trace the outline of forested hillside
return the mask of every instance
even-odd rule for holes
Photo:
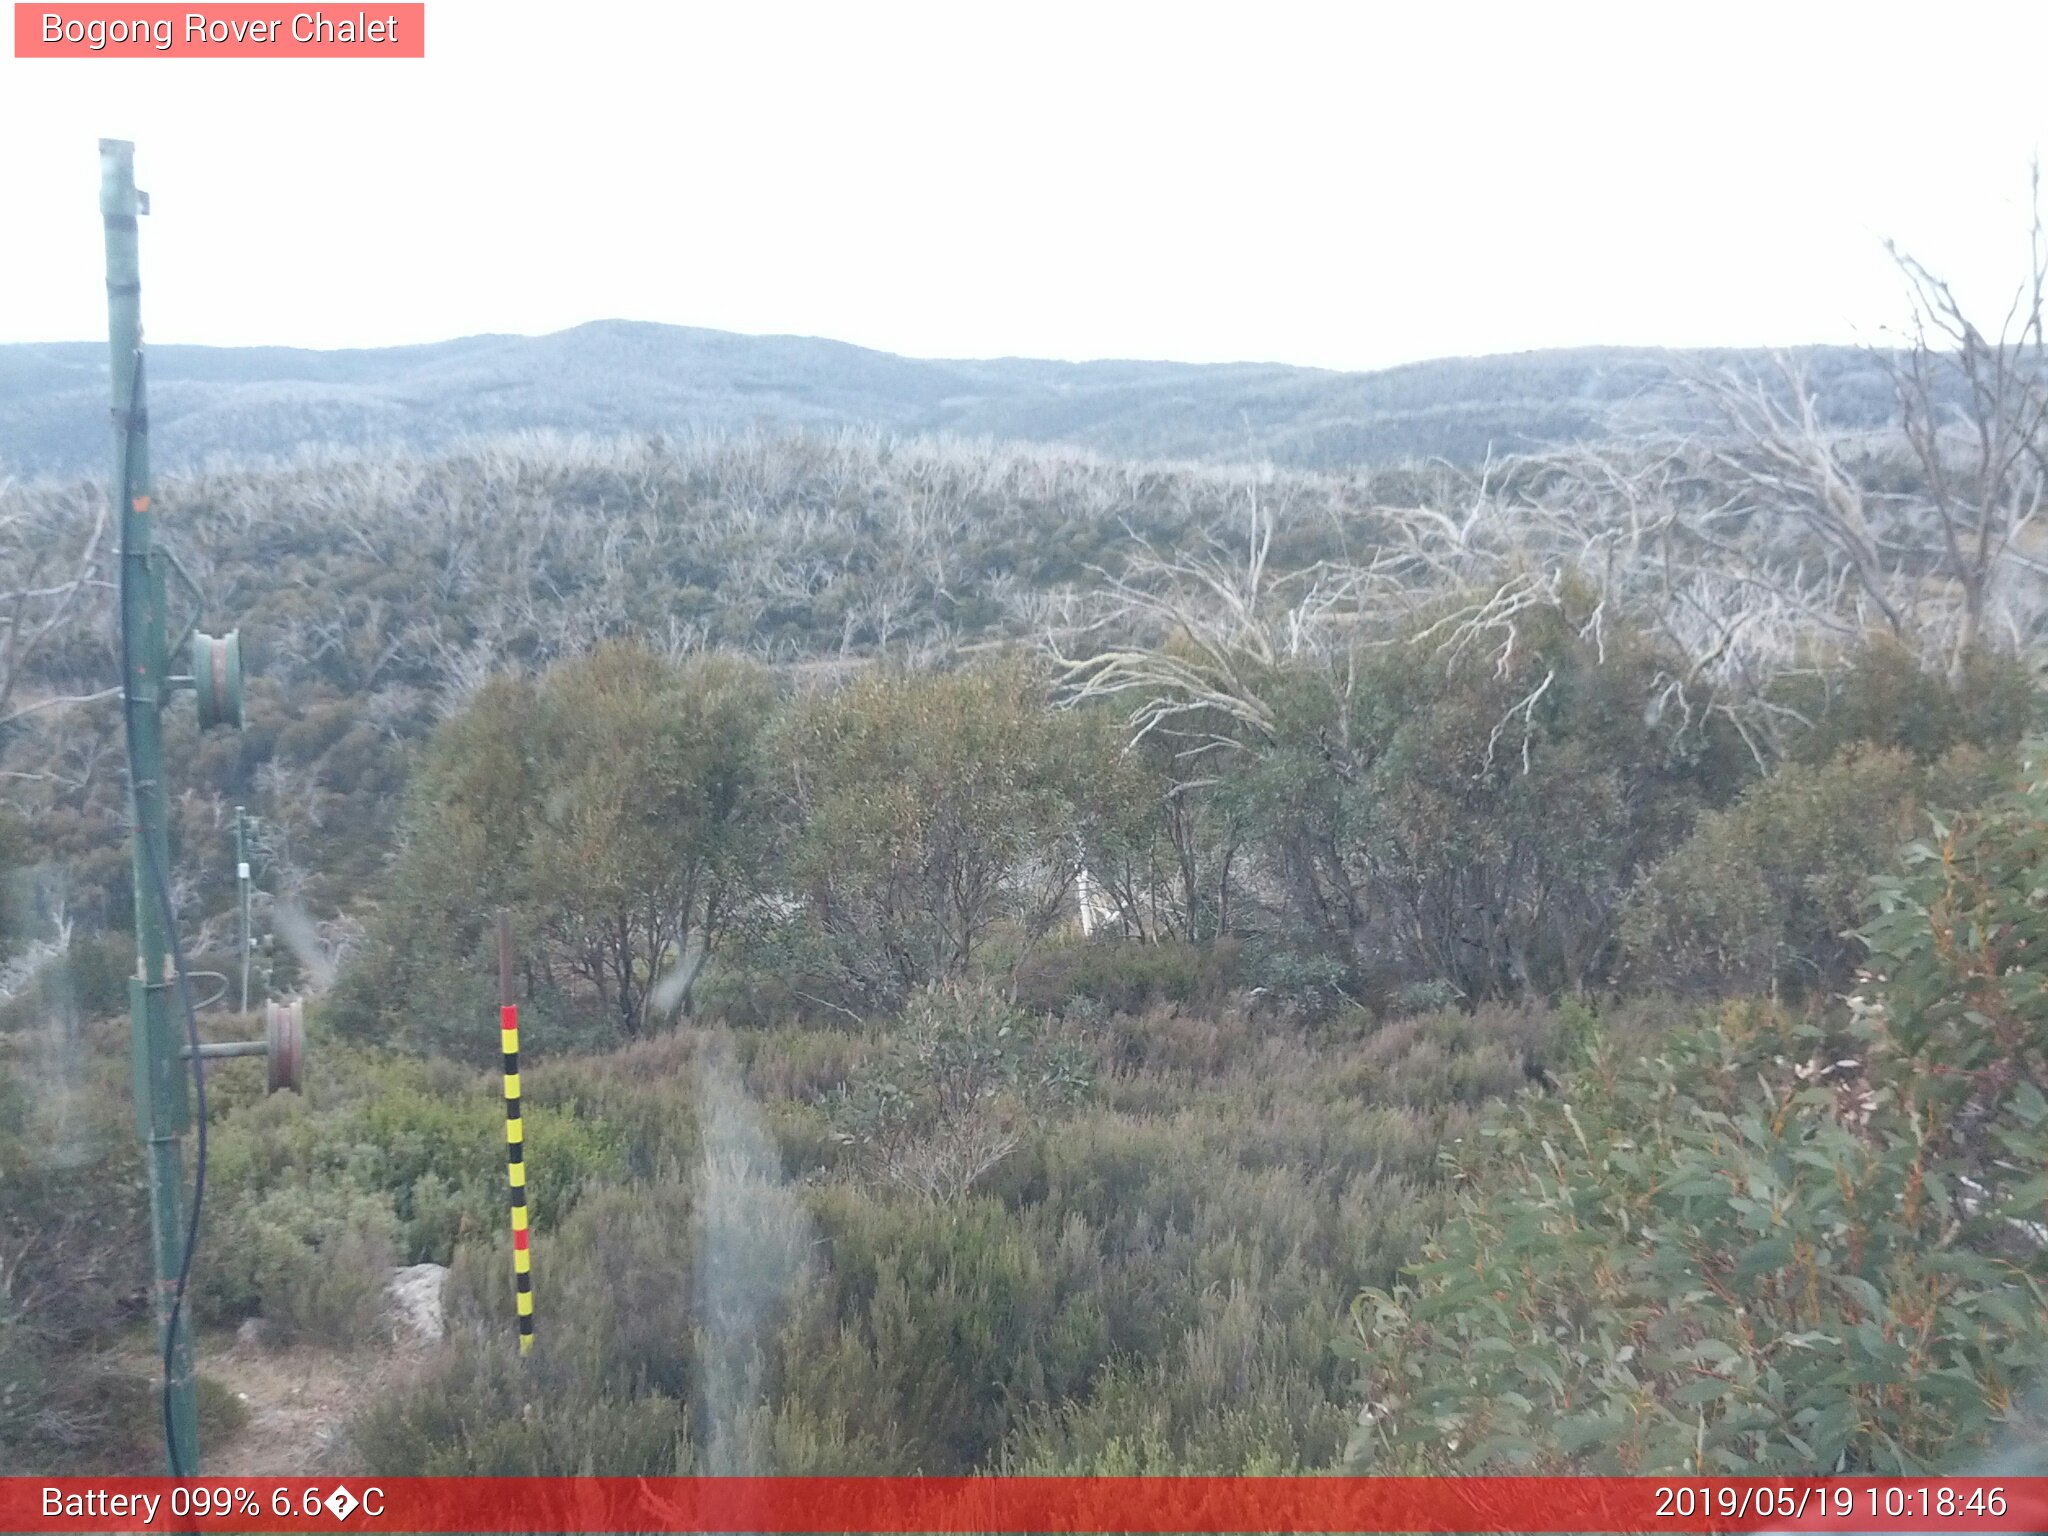
[[[727,333],[625,322],[600,322],[541,337],[479,336],[425,346],[358,351],[163,346],[150,352],[155,452],[162,467],[195,467],[217,457],[289,456],[315,445],[369,447],[385,452],[444,448],[469,436],[535,430],[594,434],[851,427],[1075,446],[1126,457],[1272,462],[1317,470],[1437,456],[1459,462],[1607,435],[1617,424],[1669,423],[1684,407],[1669,394],[1673,367],[1758,366],[1760,354],[1591,349],[1424,363],[1361,375],[1255,363],[1204,366],[1149,362],[948,361],[905,358],[825,340]],[[105,456],[106,357],[103,345],[0,345],[0,473],[69,475],[99,471]],[[1891,386],[1877,358],[1849,347],[1798,350],[1831,425],[1854,430],[1881,425],[1891,413]]]
[[[305,1093],[263,1097],[253,1063],[214,1067],[206,1217],[192,1291],[203,1361],[243,1326],[290,1361],[376,1345],[393,1264],[449,1264],[449,1334],[365,1396],[327,1462],[383,1473],[765,1471],[1914,1470],[2039,1451],[2047,1064],[2039,982],[2039,595],[2042,401],[2029,366],[1984,398],[1931,352],[1893,430],[1840,432],[1792,379],[1695,374],[1684,425],[1480,462],[1313,470],[1158,462],[857,432],[500,439],[437,452],[328,454],[167,474],[156,488],[163,537],[248,642],[248,729],[206,734],[168,713],[176,898],[194,968],[227,968],[234,805],[258,816],[259,991],[311,998],[313,1071]],[[140,1208],[121,1013],[132,950],[102,488],[46,477],[0,489],[12,610],[0,708],[8,893],[1,1060],[0,1448],[25,1467],[140,1464],[151,1434]],[[539,1322],[531,1361],[513,1350],[495,1002],[498,915],[513,933]],[[1976,437],[1927,429],[1958,398],[1982,413]],[[206,1435],[232,1440],[238,1410],[212,1390]]]

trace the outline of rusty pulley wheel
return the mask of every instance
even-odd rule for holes
[[[266,1004],[266,1037],[269,1091],[274,1092],[286,1089],[296,1092],[301,1091],[303,1078],[303,1002],[295,999],[287,1003],[270,1002]]]
[[[242,729],[244,724],[243,680],[238,632],[233,632],[217,637],[195,631],[190,641],[190,661],[200,727],[204,730],[219,727]]]

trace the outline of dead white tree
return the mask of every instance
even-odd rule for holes
[[[2032,584],[2048,567],[2023,545],[2048,490],[2048,381],[2044,381],[2044,290],[2048,290],[2048,244],[2044,244],[2038,160],[2033,167],[2029,273],[2008,307],[1994,338],[1969,319],[1949,284],[1891,242],[1888,251],[1908,281],[1911,309],[1908,348],[1886,358],[1900,411],[1901,426],[1922,476],[1921,501],[1940,541],[1941,568],[1954,585],[1960,609],[1949,660],[1952,673],[1981,642],[2004,578],[2017,569]],[[2011,624],[2009,637],[2022,645],[2033,638]]]
[[[1686,382],[1717,418],[1710,462],[1738,499],[1713,518],[1690,518],[1687,531],[1751,584],[1761,600],[1829,619],[1852,633],[1877,625],[1956,678],[1974,653],[1989,643],[2025,650],[2038,644],[2048,623],[2047,562],[2029,539],[2048,493],[2048,344],[2044,344],[2044,298],[2048,298],[2048,242],[2044,242],[2036,164],[2028,272],[1994,330],[1977,325],[1947,282],[1893,242],[1885,246],[1906,282],[1909,315],[1900,346],[1874,353],[1891,380],[1898,411],[1895,435],[1860,440],[1826,425],[1816,394],[1797,365],[1780,356],[1773,379],[1694,369]],[[1904,488],[1885,488],[1875,476],[1902,461],[1909,469]]]
[[[1788,355],[1775,356],[1776,382],[1725,370],[1689,370],[1684,376],[1694,394],[1719,414],[1718,432],[1704,439],[1712,463],[1736,498],[1719,521],[1739,523],[1732,538],[1714,526],[1696,526],[1695,534],[1720,544],[1724,553],[1773,584],[1773,576],[1817,564],[1832,574],[1847,575],[1893,634],[1906,637],[1913,626],[1906,559],[1911,542],[1911,516],[1895,507],[1889,528],[1879,527],[1872,498],[1841,459],[1838,436],[1823,425],[1819,403],[1802,370]]]
[[[53,640],[61,638],[111,585],[101,570],[108,522],[107,508],[95,498],[82,538],[72,538],[54,515],[35,516],[8,497],[11,481],[0,484],[0,592],[0,727],[52,710],[118,696],[119,686],[83,690],[62,686],[43,691],[25,703],[19,702],[33,687],[36,665]]]
[[[1070,702],[1111,698],[1125,705],[1133,745],[1156,735],[1177,740],[1183,759],[1243,746],[1244,736],[1270,741],[1277,723],[1261,684],[1286,647],[1274,623],[1273,579],[1267,567],[1274,527],[1254,488],[1249,490],[1247,534],[1242,552],[1232,550],[1212,534],[1193,554],[1162,555],[1149,541],[1132,534],[1136,549],[1121,574],[1098,570],[1102,583],[1095,631],[1116,633],[1123,641],[1081,658],[1065,654],[1062,640],[1051,644]]]

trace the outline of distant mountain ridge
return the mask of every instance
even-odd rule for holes
[[[1664,407],[1645,403],[1681,357],[1764,366],[1766,354],[1591,347],[1422,363],[1363,374],[1268,364],[918,360],[823,339],[748,335],[638,322],[602,321],[539,337],[485,335],[415,346],[340,351],[164,345],[149,350],[153,460],[160,469],[190,466],[214,457],[284,456],[307,444],[430,449],[465,436],[535,429],[599,433],[868,425],[906,433],[939,433],[1074,445],[1121,457],[1226,460],[1264,459],[1299,468],[1331,468],[1425,456],[1470,463],[1487,454],[1607,435],[1617,409],[1654,419]],[[107,452],[106,348],[99,342],[0,345],[0,471],[33,476],[96,472]],[[1874,427],[1890,417],[1891,392],[1878,360],[1854,348],[1798,349],[1835,425]]]

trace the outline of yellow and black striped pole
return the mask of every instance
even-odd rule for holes
[[[519,1345],[522,1355],[531,1351],[533,1331],[533,1301],[531,1285],[530,1228],[527,1202],[519,1063],[517,1010],[513,989],[509,916],[501,910],[498,925],[499,980],[508,1173]]]

